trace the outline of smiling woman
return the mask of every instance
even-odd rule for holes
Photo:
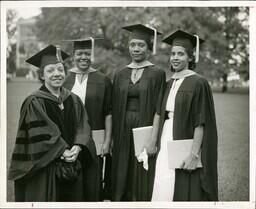
[[[74,62],[80,70],[85,71],[90,67],[91,61],[91,49],[78,49],[74,50]]]
[[[58,91],[63,84],[65,77],[65,72],[64,67],[62,63],[59,63],[55,64],[49,64],[44,67],[43,74],[41,78],[44,82],[45,86],[52,92],[56,91],[56,90]]]
[[[111,109],[111,91],[112,89],[111,80],[105,75],[98,70],[91,67],[91,64],[94,60],[94,42],[98,39],[90,38],[71,40],[73,43],[73,58],[75,67],[69,70],[69,73],[64,84],[64,86],[78,96],[79,96],[85,107],[88,112],[88,116],[93,133],[97,131],[103,131],[104,135],[100,148],[101,152],[93,162],[90,158],[90,156],[85,150],[83,161],[85,166],[83,174],[84,178],[84,201],[98,201],[108,197],[103,196],[102,172],[103,166],[103,158],[106,158],[107,165],[110,163],[110,146],[112,122]],[[105,177],[105,184],[104,189],[108,188],[109,185]],[[109,166],[105,167],[105,174],[109,173]]]
[[[206,79],[192,70],[190,65],[194,60],[198,61],[198,56],[194,59],[191,52],[195,49],[196,55],[199,55],[199,44],[204,41],[198,37],[180,30],[177,30],[162,41],[171,45],[170,61],[172,68],[175,72],[167,84],[162,102],[160,118],[160,129],[158,144],[160,150],[157,157],[156,168],[152,201],[218,201],[217,171],[217,132],[214,105],[211,89]],[[188,139],[193,143],[180,161],[179,165],[171,167],[168,165],[168,161],[175,161],[176,156],[179,156],[182,150],[172,158],[168,156],[172,154],[169,145],[175,142],[180,144],[184,148],[184,140]]]
[[[83,201],[83,179],[82,172],[80,167],[81,151],[87,149],[93,160],[95,157],[95,147],[90,137],[91,132],[88,120],[87,114],[80,99],[68,90],[62,87],[65,77],[65,72],[63,62],[69,55],[52,45],[49,45],[32,57],[27,60],[28,63],[40,68],[43,84],[39,89],[26,98],[22,105],[16,141],[13,153],[8,176],[9,180],[14,180],[15,190],[15,201],[21,202],[70,201]]]
[[[171,64],[173,69],[175,72],[179,72],[183,70],[188,68],[189,62],[190,61],[192,60],[192,57],[189,57],[189,55],[184,47],[178,46],[173,46],[171,50],[170,61]]]

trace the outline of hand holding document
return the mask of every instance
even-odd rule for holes
[[[92,132],[92,136],[96,147],[96,151],[97,155],[101,155],[103,154],[102,151],[102,147],[104,142],[105,136],[105,130],[103,129],[101,130],[93,130]]]
[[[135,156],[137,156],[138,157],[143,151],[144,148],[147,144],[150,139],[151,141],[151,137],[153,128],[152,126],[148,126],[144,127],[141,127],[132,129],[133,131],[134,140]]]
[[[151,126],[146,126],[148,127],[144,127],[134,128],[133,130],[134,142],[135,154],[136,158],[137,156],[138,162],[143,162],[143,166],[145,170],[148,170],[148,158],[147,151],[145,147],[147,144],[149,140],[151,140],[152,131],[153,127]]]
[[[137,156],[138,162],[143,162],[143,168],[146,170],[148,170],[148,157],[146,149],[144,147],[143,152],[142,151],[138,157]]]
[[[167,142],[168,156],[168,165],[170,169],[177,169],[181,168],[183,162],[189,154],[191,151],[192,146],[193,142],[193,139],[185,139],[183,140],[179,140],[169,141]],[[200,152],[199,156],[197,168],[198,168],[202,167],[201,158],[201,154]]]

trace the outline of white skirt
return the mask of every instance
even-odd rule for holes
[[[172,118],[165,121],[161,138],[161,148],[157,158],[156,165],[156,169],[154,183],[153,192],[151,201],[173,201],[174,188],[175,180],[175,169],[169,169],[168,166],[168,158],[167,145],[167,141],[173,140],[173,135],[172,137],[173,129],[173,118]]]

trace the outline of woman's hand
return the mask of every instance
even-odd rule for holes
[[[150,143],[145,146],[147,153],[149,156],[155,155],[157,153],[157,149],[156,144],[154,141],[151,141]]]
[[[192,171],[196,169],[199,161],[198,155],[197,157],[195,154],[190,153],[190,154],[183,162],[181,166],[181,168],[185,170]]]
[[[70,150],[68,149],[66,149],[62,155],[61,158],[63,160],[66,158],[71,157]]]
[[[65,150],[65,152],[63,154],[64,160],[67,162],[74,162],[77,158],[79,154],[79,152],[83,149],[78,145],[73,145],[73,147],[69,150]]]
[[[103,144],[101,149],[102,149],[101,153],[102,151],[102,156],[101,154],[102,157],[107,154],[110,153],[110,143],[109,143],[105,140]]]
[[[112,157],[113,145],[113,140],[111,140],[110,145],[110,147],[109,152]]]

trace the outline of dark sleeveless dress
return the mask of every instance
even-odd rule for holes
[[[165,82],[165,73],[154,66],[149,66],[144,68],[143,73],[139,81],[134,85],[131,81],[131,69],[127,67],[116,73],[113,82],[113,104],[112,108],[113,122],[113,143],[114,141],[112,152],[112,179],[111,183],[112,189],[112,201],[150,201],[152,195],[156,156],[148,157],[148,170],[143,169],[143,162],[138,162],[134,152],[134,146],[132,129],[137,127],[152,126],[154,116],[162,100],[162,94]]]

